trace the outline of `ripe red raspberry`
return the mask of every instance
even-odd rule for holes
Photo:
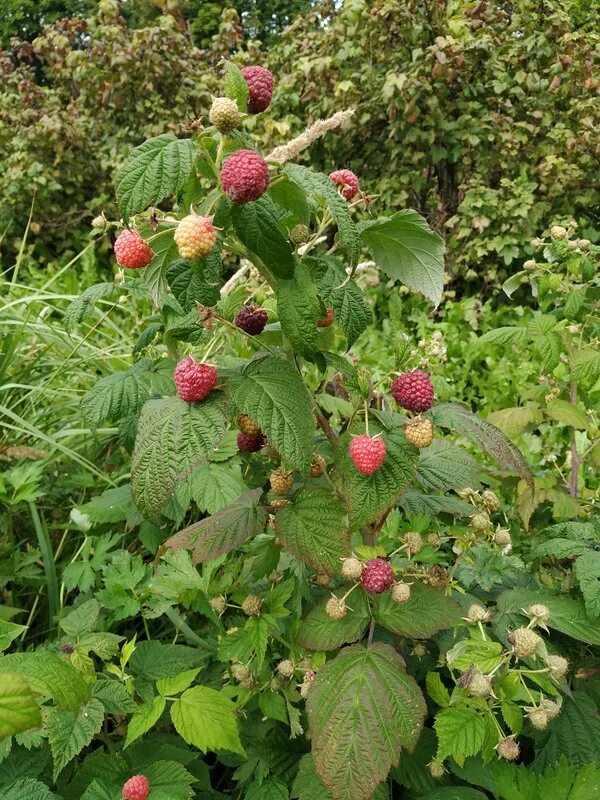
[[[263,195],[269,186],[269,175],[267,162],[254,150],[243,149],[235,152],[227,158],[221,171],[221,182],[224,192],[236,203],[244,203],[254,201]]]
[[[190,260],[196,260],[206,257],[215,247],[217,236],[217,231],[210,218],[190,214],[180,221],[174,233],[174,240],[183,259]]]
[[[349,455],[358,471],[365,475],[370,475],[379,469],[386,455],[386,445],[384,440],[380,438],[372,438],[366,434],[352,438],[349,447]]]
[[[377,594],[383,592],[394,583],[395,576],[392,568],[388,562],[381,558],[377,558],[371,560],[364,564],[361,579],[361,583],[366,592],[373,594]]]
[[[252,453],[260,451],[265,443],[265,438],[262,433],[254,434],[247,434],[240,431],[237,435],[237,443],[239,451],[242,452]]]
[[[325,328],[329,327],[333,324],[334,320],[334,311],[332,307],[326,307],[326,313],[325,317],[317,320],[316,325],[321,328]]]
[[[341,169],[330,173],[329,177],[334,184],[341,189],[342,196],[347,200],[352,200],[359,190],[359,181],[357,176],[352,171],[345,169]]]
[[[241,307],[234,320],[237,326],[251,336],[258,335],[264,330],[268,320],[268,313],[265,309],[250,305]]]
[[[415,412],[421,412],[429,410],[433,405],[434,392],[432,384],[428,374],[421,370],[416,369],[400,375],[394,379],[391,389],[393,397],[400,406],[407,410]]]
[[[185,357],[177,363],[174,373],[174,379],[178,395],[182,400],[192,403],[201,401],[217,386],[218,376],[217,369],[213,366],[205,364],[197,363],[190,357]]]
[[[150,791],[150,784],[147,777],[143,775],[135,775],[127,780],[124,785],[122,791],[122,796],[123,800],[146,800]]]
[[[114,251],[117,262],[120,266],[131,269],[140,269],[145,267],[149,264],[153,257],[153,251],[144,239],[137,232],[126,229],[121,232],[117,238],[114,245]]]
[[[256,114],[266,110],[270,104],[272,99],[274,84],[274,79],[272,73],[266,68],[259,66],[249,66],[241,69],[241,73],[248,87],[249,92],[248,109],[249,113]]]

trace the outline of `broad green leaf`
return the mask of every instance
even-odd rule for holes
[[[169,228],[151,242],[154,255],[149,265],[144,269],[142,279],[156,307],[161,309],[168,291],[167,272],[170,264],[180,256],[173,237],[173,230]]]
[[[128,747],[136,740],[150,730],[158,721],[164,712],[166,705],[165,697],[160,694],[154,697],[151,703],[142,705],[132,716],[128,724],[126,739],[124,745],[124,750]]]
[[[92,698],[75,713],[62,708],[51,708],[46,715],[44,726],[48,736],[53,759],[53,775],[55,782],[62,770],[80,751],[90,743],[94,735],[101,729],[104,718],[104,707],[99,700]]]
[[[296,558],[312,567],[319,572],[326,572],[332,574],[339,572],[342,558],[350,555],[350,534],[344,507],[329,488],[304,488],[294,494],[291,504],[280,509],[276,516],[276,533],[285,546]]]
[[[152,378],[152,361],[147,358],[142,358],[128,370],[113,373],[102,378],[84,395],[81,401],[81,406],[84,418],[87,424],[93,429],[105,422],[115,421],[137,413],[153,391]]]
[[[589,695],[580,691],[575,691],[569,696],[565,696],[560,714],[549,727],[544,742],[539,744],[536,750],[536,757],[533,763],[533,768],[540,771],[556,763],[561,756],[565,756],[574,768],[584,768],[591,763],[598,765],[600,749],[600,722],[597,711],[597,705]],[[588,800],[585,795],[577,800]]]
[[[481,467],[471,456],[452,443],[443,439],[437,439],[430,446],[420,451],[417,467],[416,478],[425,490],[443,492],[453,489],[468,487],[478,488],[480,484]]]
[[[459,606],[445,596],[442,591],[417,582],[411,585],[411,595],[408,601],[401,603],[395,603],[388,592],[377,597],[374,607],[374,615],[377,623],[398,635],[416,639],[424,639],[432,636],[439,631],[451,627],[457,623],[461,616],[461,612]]]
[[[528,331],[526,327],[515,327],[508,326],[497,328],[487,332],[477,339],[477,346],[486,345],[524,344],[528,340],[529,336]]]
[[[426,515],[433,516],[444,513],[465,517],[470,517],[473,513],[473,505],[452,496],[433,495],[413,490],[409,490],[401,495],[398,501],[398,505],[408,514],[417,515]]]
[[[214,392],[212,396],[197,404],[188,404],[176,397],[157,400],[151,400],[145,403],[141,412],[132,460],[131,485],[133,498],[142,514],[148,517],[158,517],[166,505],[178,483],[188,479],[196,467],[207,460],[213,449],[221,439],[225,430],[225,419],[221,406],[221,398]]]
[[[572,375],[575,380],[591,383],[597,379],[600,375],[600,350],[597,348],[589,348],[577,352],[574,357],[572,368]]]
[[[336,478],[347,501],[349,518],[352,527],[359,527],[376,519],[388,508],[396,503],[414,476],[417,452],[407,441],[401,428],[384,432],[383,437],[387,446],[386,456],[380,468],[371,475],[363,475],[358,471],[349,457],[348,449],[352,436],[348,433],[339,438],[336,450]]]
[[[292,798],[296,798],[299,800],[331,800],[331,794],[327,788],[323,785],[315,773],[314,762],[311,754],[305,754],[300,761],[299,768],[292,789]]]
[[[431,699],[441,707],[446,707],[450,705],[450,694],[447,688],[442,682],[439,672],[428,672],[426,678],[426,683],[427,693]]]
[[[487,800],[487,796],[478,790],[470,787],[460,786],[458,787],[446,786],[434,789],[421,796],[419,800]],[[516,800],[515,797],[510,800]]]
[[[165,542],[165,546],[175,550],[184,548],[191,550],[193,564],[209,561],[227,553],[240,545],[247,539],[263,530],[266,524],[268,515],[266,510],[259,505],[263,489],[253,489],[246,492],[212,516],[195,523],[172,536]]]
[[[324,610],[329,597],[326,598],[313,608],[301,623],[296,639],[298,645],[314,650],[320,650],[325,651],[337,649],[344,644],[356,642],[362,638],[369,624],[371,617],[367,598],[363,590],[356,590],[347,599],[348,610],[346,616],[340,620],[332,620]],[[343,587],[334,591],[335,596],[342,597],[349,587]]]
[[[310,209],[305,192],[298,184],[291,180],[283,174],[278,181],[270,186],[268,193],[271,198],[279,208],[285,209],[291,219],[286,221],[289,227],[299,223],[308,224],[310,219]]]
[[[27,626],[25,626],[10,622],[0,618],[0,651],[6,650],[14,640],[20,636],[23,632],[27,630]]]
[[[508,436],[518,436],[530,425],[539,423],[542,417],[542,413],[539,409],[523,406],[498,410],[488,415],[487,419],[504,433]]]
[[[546,412],[549,417],[554,420],[581,430],[586,430],[589,426],[589,422],[586,412],[566,400],[556,399],[549,402],[546,408]]]
[[[0,740],[4,739],[26,730],[40,726],[42,721],[38,702],[26,680],[20,674],[4,673],[0,681]]]
[[[324,315],[321,302],[317,294],[317,289],[305,264],[299,264],[294,274],[290,279],[277,281],[277,309],[282,331],[297,353],[308,360],[314,361],[319,349],[319,331],[315,322]]]
[[[437,747],[437,742],[435,734],[431,728],[424,728],[413,752],[403,752],[401,757],[399,766],[392,769],[392,778],[400,785],[416,791],[420,795],[437,786],[437,781],[432,777],[428,766],[435,755]]]
[[[165,697],[180,693],[189,687],[201,670],[197,668],[182,672],[175,676],[161,679],[157,681],[157,689],[159,693]]]
[[[220,750],[226,750],[244,755],[244,751],[239,738],[235,707],[232,701],[219,691],[203,686],[196,686],[186,690],[171,708],[171,717],[177,731],[187,743],[199,748],[204,752]]]
[[[280,781],[275,779],[268,779],[262,782],[256,781],[250,784],[244,795],[244,800],[289,800],[289,794],[286,785]]]
[[[65,614],[60,618],[60,626],[67,635],[78,638],[84,634],[96,629],[96,625],[99,619],[101,608],[97,600],[92,599],[85,602],[75,608],[67,609]]]
[[[477,754],[484,744],[485,730],[485,724],[483,719],[473,708],[451,707],[438,712],[434,725],[438,738],[438,749],[437,756],[441,761],[451,755],[459,765],[464,763],[466,757]]]
[[[150,800],[189,800],[193,797],[192,784],[196,782],[196,777],[181,764],[174,760],[162,760],[153,761],[144,766],[144,771],[148,778],[151,788]]]
[[[244,113],[247,111],[248,99],[249,93],[248,86],[242,75],[239,67],[230,61],[224,60],[225,73],[224,86],[225,96],[235,101],[240,111]]]
[[[388,645],[378,643],[366,648],[359,644],[345,648],[319,671],[309,694],[306,705],[316,774],[331,792],[335,800],[364,800],[371,797],[378,784],[387,777],[390,767],[398,764],[402,747],[412,749],[417,743],[426,712],[426,706],[420,690],[413,678],[406,674],[403,659]]]
[[[94,779],[87,787],[79,800],[114,800],[115,796],[115,792],[113,787],[109,786],[100,779]]]
[[[27,652],[7,655],[0,658],[0,679],[3,674],[8,673],[18,674],[24,678],[30,686],[31,690],[43,696],[51,697],[59,707],[73,711],[77,711],[81,705],[89,699],[90,690],[88,685],[79,672],[72,667],[70,663],[56,655],[45,652]]]
[[[63,324],[67,332],[71,333],[76,326],[82,322],[85,317],[89,315],[94,308],[97,302],[106,298],[114,299],[118,292],[118,286],[113,282],[109,283],[105,282],[90,287],[83,291],[81,295],[71,302],[65,311],[63,318]]]
[[[247,488],[241,476],[239,468],[231,468],[230,466],[217,463],[207,463],[194,471],[190,483],[191,496],[200,510],[213,514],[219,511],[229,504],[235,501]]]
[[[295,261],[291,245],[279,230],[278,223],[282,212],[274,203],[269,196],[264,196],[252,203],[236,204],[232,206],[232,220],[235,233],[245,246],[260,259],[265,266],[279,279],[288,279],[293,276]]]
[[[203,259],[195,261],[187,261],[180,259],[171,262],[166,271],[166,280],[182,309],[187,312],[195,309],[198,303],[207,306],[213,306],[217,304],[220,298],[220,283],[221,259],[219,251],[213,251],[210,255]]]
[[[308,193],[312,193],[325,199],[330,213],[338,228],[340,241],[346,249],[351,263],[357,264],[360,253],[360,237],[358,229],[350,214],[347,201],[342,198],[328,176],[310,169],[301,165],[288,163],[284,170],[290,178]]]
[[[98,699],[102,703],[107,714],[125,714],[134,713],[138,707],[131,696],[127,691],[124,685],[117,680],[113,679],[98,679],[92,686],[92,696]]]
[[[414,210],[403,210],[388,218],[365,223],[360,226],[362,240],[369,249],[377,265],[393,280],[399,280],[413,290],[421,293],[436,305],[441,301],[444,279],[444,259],[445,245],[443,239],[431,230],[424,218]]]
[[[503,649],[501,643],[490,639],[483,640],[474,638],[467,638],[459,641],[447,652],[446,657],[448,663],[454,670],[465,671],[473,664],[479,667],[482,672],[489,673],[496,669],[502,661],[502,653]]]
[[[583,596],[588,615],[595,617],[600,617],[600,553],[594,550],[580,556],[575,562],[573,570]]]
[[[574,557],[587,553],[590,549],[590,543],[577,542],[570,539],[556,538],[539,544],[530,551],[531,558],[543,558],[548,556],[552,556],[559,559]]]
[[[323,256],[319,260],[316,281],[322,300],[327,307],[332,307],[334,311],[335,324],[340,326],[346,336],[349,349],[372,321],[372,314],[365,302],[364,295],[362,291],[353,279],[349,278],[342,262],[337,259]]]
[[[153,204],[157,204],[166,197],[176,195],[183,187],[192,169],[195,156],[194,143],[188,139],[179,139],[173,134],[164,134],[149,139],[131,151],[124,165],[115,178],[115,186],[118,205],[124,218],[128,219]]]
[[[307,471],[310,464],[314,426],[310,397],[300,375],[289,362],[272,355],[266,355],[250,362],[232,384],[231,397],[232,404],[240,411],[249,415],[257,422],[268,439],[280,454],[284,462],[302,472]]]
[[[152,681],[167,677],[174,677],[183,672],[200,665],[205,656],[204,652],[198,649],[181,645],[164,643],[157,640],[151,640],[138,643],[128,665],[132,674],[141,678]]]
[[[277,720],[286,724],[288,720],[287,708],[284,697],[280,694],[270,690],[261,693],[259,697],[259,706],[262,714],[270,719]]]
[[[59,800],[59,796],[51,792],[45,784],[33,778],[24,778],[18,780],[7,787],[3,787],[1,796],[2,800]]]

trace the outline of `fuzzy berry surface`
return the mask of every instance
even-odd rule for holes
[[[401,407],[407,410],[415,412],[423,412],[428,410],[433,406],[434,390],[429,375],[423,371],[417,369],[400,375],[394,379],[391,390],[394,398]]]
[[[123,230],[116,239],[114,246],[114,251],[117,262],[120,266],[130,269],[141,269],[147,266],[153,258],[153,252],[149,245],[137,232],[129,230]]]
[[[242,121],[242,116],[235,101],[225,97],[216,97],[212,103],[209,114],[209,120],[220,132],[227,133],[239,127]]]
[[[361,578],[361,583],[366,592],[373,594],[379,594],[387,589],[394,583],[395,577],[393,570],[389,563],[383,559],[377,558],[369,561],[364,564]]]
[[[256,114],[265,111],[271,103],[274,86],[274,79],[272,73],[267,69],[263,67],[254,65],[242,68],[241,73],[248,87],[249,92],[248,105],[248,111],[252,114]]]
[[[353,199],[359,190],[359,181],[357,176],[352,171],[345,169],[341,169],[330,173],[329,178],[337,187],[341,189],[342,196],[347,200]]]
[[[366,434],[352,438],[349,447],[349,453],[350,457],[358,471],[365,475],[370,475],[377,471],[383,462],[385,458],[387,448],[385,442],[382,438],[372,438]]]
[[[234,321],[237,327],[244,331],[251,336],[259,335],[264,329],[268,320],[268,313],[266,309],[250,305],[241,307],[236,315]]]
[[[269,479],[272,492],[277,495],[285,495],[289,493],[293,486],[294,479],[293,478],[293,474],[280,468],[271,472]]]
[[[252,453],[260,451],[265,443],[265,438],[262,433],[254,434],[248,434],[241,431],[237,434],[237,445],[240,452]]]
[[[192,403],[202,401],[216,387],[218,380],[217,368],[210,365],[197,363],[190,357],[184,357],[176,366],[174,373],[174,380],[178,395],[182,400]]]
[[[122,791],[122,796],[123,800],[146,800],[150,791],[150,784],[148,778],[143,775],[135,775],[127,780],[124,785]]]
[[[243,203],[255,201],[265,193],[269,185],[269,174],[267,162],[256,152],[252,150],[244,149],[235,152],[227,158],[221,171],[221,183],[224,191],[234,203]]]
[[[331,307],[326,307],[326,313],[325,317],[317,320],[316,322],[317,326],[321,328],[325,328],[329,327],[333,324],[334,320],[334,309]]]
[[[407,441],[415,447],[420,449],[428,447],[433,442],[433,426],[430,420],[426,419],[416,419],[410,421],[405,428],[405,434]]]
[[[181,257],[187,260],[195,260],[203,258],[210,254],[215,246],[217,238],[217,231],[210,218],[191,214],[182,219],[175,230],[174,239]]]

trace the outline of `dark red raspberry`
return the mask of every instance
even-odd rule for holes
[[[346,169],[342,169],[330,173],[329,177],[333,183],[341,189],[342,196],[347,200],[352,200],[359,190],[359,181],[357,176],[351,171]]]
[[[120,266],[130,269],[140,269],[146,267],[152,259],[154,254],[151,248],[143,238],[137,232],[126,229],[121,232],[117,238],[114,245],[114,251],[117,262]]]
[[[186,357],[177,363],[174,373],[174,379],[178,395],[182,400],[192,403],[201,401],[216,387],[218,380],[217,369],[213,366],[196,362],[190,357]]]
[[[266,309],[249,305],[241,308],[237,314],[234,321],[237,326],[248,334],[254,336],[262,333],[268,320],[268,314]]]
[[[135,775],[126,781],[122,790],[122,796],[123,800],[146,800],[150,791],[150,784],[147,777],[143,775]]]
[[[262,433],[256,434],[246,434],[240,431],[237,435],[237,443],[239,451],[242,452],[252,453],[260,451],[264,447],[266,439]]]
[[[391,389],[392,394],[398,404],[406,410],[417,412],[421,412],[429,410],[433,406],[434,390],[429,375],[423,371],[417,369],[400,375],[394,379]]]
[[[317,326],[321,328],[325,328],[329,327],[333,324],[334,320],[334,311],[332,307],[326,307],[326,316],[316,321]]]
[[[377,558],[371,560],[364,564],[361,579],[361,583],[366,592],[373,594],[377,594],[383,592],[394,583],[395,577],[393,570],[389,563],[385,559]]]
[[[269,185],[269,174],[267,162],[256,151],[244,149],[235,152],[227,158],[221,171],[221,182],[223,190],[235,203],[243,203],[255,201],[265,193]]]
[[[266,110],[270,104],[272,99],[274,84],[274,79],[272,73],[266,68],[259,66],[249,66],[241,69],[241,73],[248,87],[249,92],[248,107],[249,113],[256,114]]]
[[[385,441],[381,438],[372,438],[366,434],[352,438],[349,447],[349,455],[358,471],[365,475],[369,475],[378,470],[384,460],[386,453],[386,446]]]

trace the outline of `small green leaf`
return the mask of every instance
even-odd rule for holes
[[[438,738],[438,747],[437,758],[443,760],[449,756],[453,757],[460,766],[467,757],[478,753],[483,746],[485,734],[485,724],[483,719],[474,709],[468,708],[451,707],[443,710],[437,715],[434,725]]]
[[[182,309],[187,312],[195,309],[198,303],[207,306],[213,306],[217,304],[220,298],[220,285],[221,257],[218,251],[213,251],[210,255],[203,259],[195,261],[187,261],[180,259],[171,262],[166,271],[166,280]]]
[[[166,705],[166,701],[163,695],[156,695],[150,704],[145,704],[138,709],[131,718],[128,725],[127,734],[124,746],[125,749],[140,737],[151,729],[158,721],[164,712]]]
[[[479,667],[482,672],[488,673],[497,668],[502,661],[502,653],[503,649],[501,643],[493,640],[483,640],[476,638],[467,638],[459,641],[447,652],[446,657],[448,663],[454,670],[465,671],[473,664]]]
[[[278,780],[273,779],[269,779],[262,782],[256,781],[251,784],[246,791],[244,796],[245,800],[289,800],[289,794],[285,784]]]
[[[167,273],[169,267],[178,257],[178,250],[173,237],[173,230],[169,228],[151,242],[154,255],[149,265],[144,269],[142,279],[154,304],[158,308],[162,308],[168,291]]]
[[[366,305],[363,293],[354,280],[349,278],[342,262],[337,259],[329,257],[320,257],[316,282],[325,305],[333,308],[334,312],[335,323],[340,326],[346,336],[349,349],[372,321],[372,315],[370,309]]]
[[[313,608],[301,623],[296,639],[298,645],[314,650],[327,651],[336,649],[345,644],[356,642],[362,638],[369,624],[371,618],[369,606],[365,593],[361,591],[355,591],[347,600],[348,609],[345,617],[340,620],[333,620],[326,614],[325,607],[329,597],[326,598]],[[340,588],[333,593],[338,597],[342,597],[347,588]]]
[[[299,264],[292,278],[285,280],[279,280],[277,286],[277,309],[282,331],[293,347],[296,352],[308,360],[314,361],[319,349],[319,332],[315,321],[324,315],[321,302],[318,297],[316,287],[305,264]]]
[[[10,622],[0,618],[0,651],[6,650],[14,640],[20,636],[23,632],[27,630],[27,627],[25,626]]]
[[[102,299],[109,298],[113,299],[116,295],[118,291],[116,284],[105,282],[90,287],[83,291],[81,295],[71,302],[65,311],[63,318],[63,324],[67,332],[71,333],[76,326],[81,323],[86,316],[88,316],[95,307],[96,303]]]
[[[295,261],[291,245],[279,230],[278,224],[283,212],[276,206],[269,196],[263,196],[254,202],[241,204],[234,204],[232,208],[232,220],[235,233],[245,246],[260,259],[271,272],[279,279],[289,279],[293,277]]]
[[[572,375],[575,380],[591,383],[597,379],[600,375],[600,350],[597,348],[589,348],[577,352],[574,357],[572,368]]]
[[[596,617],[600,616],[600,553],[594,550],[581,555],[576,561],[573,568],[574,574],[578,582],[583,595],[587,613],[591,616]]]
[[[204,752],[220,750],[226,750],[244,755],[246,754],[240,742],[234,703],[222,693],[204,686],[198,686],[188,689],[171,707],[171,717],[177,731],[187,743],[199,748]]]
[[[53,758],[53,777],[55,782],[64,767],[85,747],[89,744],[94,736],[101,729],[104,718],[104,707],[99,700],[93,698],[80,708],[77,714],[65,709],[55,708],[49,709],[46,716],[44,726],[47,733]]]
[[[542,417],[542,413],[539,409],[523,406],[503,409],[493,412],[488,415],[487,419],[509,437],[519,435],[530,425],[536,424],[540,422]]]
[[[450,694],[448,690],[441,680],[439,672],[428,672],[426,678],[426,686],[429,697],[442,708],[450,705]]]
[[[247,83],[243,77],[239,68],[236,64],[225,60],[224,65],[226,70],[224,83],[225,95],[229,98],[235,101],[240,111],[246,113],[247,109],[249,92]]]
[[[41,716],[38,703],[28,683],[21,675],[9,673],[3,673],[0,683],[0,741],[18,733],[41,726]]]
[[[143,358],[127,370],[113,373],[99,380],[84,396],[81,401],[81,407],[85,421],[93,430],[103,423],[114,421],[136,414],[150,395],[152,390],[152,361],[147,358]]]
[[[2,788],[2,800],[59,800],[58,795],[51,792],[46,785],[35,779],[31,778],[23,778],[16,781],[10,785]]]
[[[201,466],[193,473],[190,483],[191,496],[200,510],[213,514],[219,511],[229,504],[235,501],[247,488],[241,476],[239,467],[232,468],[228,465],[216,463],[208,463]]]
[[[552,419],[563,424],[582,430],[586,430],[589,426],[589,422],[586,412],[566,400],[556,399],[551,401],[547,404],[546,411],[547,415]]]
[[[164,697],[180,693],[189,687],[201,670],[197,668],[190,670],[184,671],[173,677],[169,677],[158,680],[156,685],[159,693]]]
[[[271,198],[279,208],[285,209],[291,219],[286,220],[289,227],[299,223],[308,225],[310,218],[310,209],[305,192],[298,184],[291,180],[286,175],[282,175],[278,181],[270,186],[268,193]]]

